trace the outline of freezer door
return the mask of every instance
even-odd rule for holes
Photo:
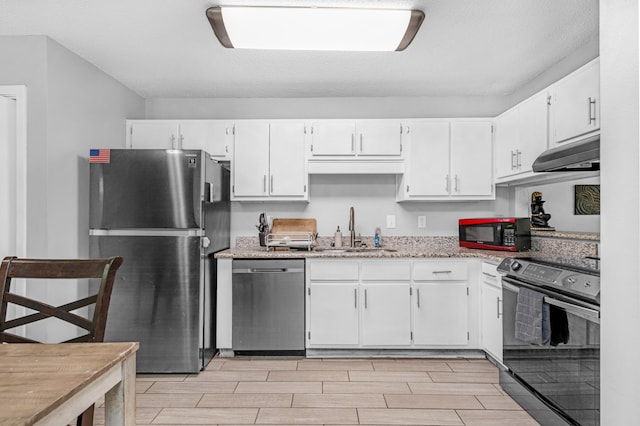
[[[213,306],[215,271],[212,255],[203,259],[201,252],[201,237],[187,236],[90,236],[90,257],[123,256],[124,262],[117,274],[111,299],[104,341],[140,341],[140,348],[137,354],[137,371],[147,373],[179,373],[200,371],[213,355],[215,346]]]
[[[204,151],[192,150],[179,151],[167,150],[115,150],[110,150],[110,157],[108,163],[90,163],[90,228],[97,229],[170,228],[202,228],[202,203],[205,183],[203,161],[211,161]]]

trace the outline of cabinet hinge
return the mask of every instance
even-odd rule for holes
[[[315,127],[311,126],[310,131],[310,132],[313,136],[314,132],[314,128]]]
[[[311,334],[309,330],[308,335],[308,340],[312,339],[311,338]]]
[[[400,126],[400,134],[403,134],[403,127],[401,123]]]
[[[551,105],[551,100],[552,96],[550,95],[548,95],[547,98],[547,105],[551,106],[549,105]]]
[[[406,191],[408,194],[409,190],[409,185],[407,185],[406,187]]]
[[[236,194],[235,193],[235,185],[232,185],[232,193]]]
[[[494,133],[494,126],[495,125],[491,124],[491,133]]]
[[[410,292],[410,296],[412,296],[412,288],[409,288]]]
[[[129,129],[130,135],[129,147],[132,148],[133,148],[132,134],[133,132],[133,127],[132,125]]]
[[[304,134],[307,134],[307,128],[305,124],[304,129]]]
[[[235,124],[232,129],[232,134],[235,135]]]
[[[308,294],[310,297],[311,293],[311,288],[308,288]]]
[[[466,290],[467,296],[469,296],[469,287],[467,287]]]
[[[310,147],[310,151],[313,152],[313,144],[311,144]]]
[[[307,185],[304,185],[304,193],[308,192],[307,191]]]
[[[410,340],[413,341],[413,332],[410,332]]]
[[[401,142],[400,144],[400,150],[401,154],[403,150],[403,146]]]
[[[470,334],[471,333],[467,332],[467,339],[469,342],[470,338]]]

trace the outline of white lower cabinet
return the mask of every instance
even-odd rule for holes
[[[468,304],[467,262],[461,261],[452,261],[427,260],[413,262],[413,277],[415,293],[415,299],[413,307],[414,316],[413,327],[415,345],[421,345],[436,346],[441,345],[450,346],[467,345],[469,336],[468,315]]]
[[[415,285],[416,300],[414,306],[414,318],[413,337],[415,345],[468,345],[468,299],[466,282],[436,282],[434,283],[421,283]]]
[[[399,349],[422,348],[468,348],[469,314],[469,303],[466,261],[444,261],[393,259],[307,259],[307,348],[394,348]]]
[[[483,262],[482,266],[481,289],[481,324],[482,348],[497,360],[502,361],[503,346],[502,303],[502,290],[499,275],[496,270],[496,265],[489,262]]]
[[[405,283],[369,283],[360,285],[363,291],[362,318],[362,328],[361,342],[363,346],[373,346],[377,347],[388,346],[407,346],[411,344],[411,319],[410,312],[411,298],[410,294],[411,290],[409,281]]]
[[[308,308],[307,341],[309,345],[320,345],[355,346],[359,344],[358,319],[358,283],[324,282],[326,283],[313,283],[308,288]]]

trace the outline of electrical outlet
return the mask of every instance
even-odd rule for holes
[[[426,216],[422,215],[420,216],[418,216],[418,228],[426,228]]]
[[[386,218],[386,224],[388,229],[391,229],[396,228],[396,219],[395,215],[387,215]]]

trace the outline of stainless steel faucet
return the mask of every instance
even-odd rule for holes
[[[361,243],[361,239],[357,238],[356,239],[355,226],[354,207],[350,207],[349,229],[350,231],[350,247],[356,247],[356,243]]]

